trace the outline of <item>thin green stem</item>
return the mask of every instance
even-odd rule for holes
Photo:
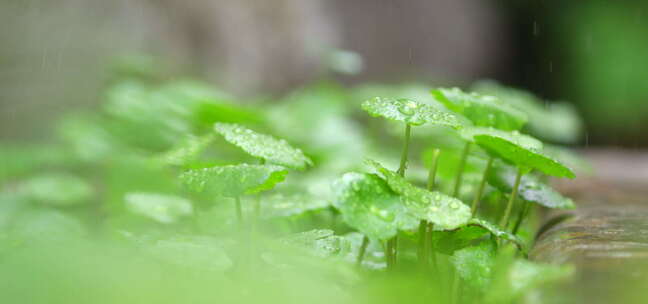
[[[431,229],[427,229],[433,225],[424,220],[421,220],[419,226],[419,247],[418,249],[419,259],[422,269],[427,270],[429,263],[431,253],[434,257],[434,266],[436,266],[436,256],[431,251]],[[432,191],[435,187],[436,175],[438,163],[438,159],[440,154],[440,149],[433,149],[432,160],[429,172],[428,177],[427,187],[428,191]]]
[[[393,248],[393,264],[395,265],[397,264],[398,256],[398,251],[399,241],[398,234],[392,239],[394,243]]]
[[[393,263],[394,263],[393,254],[394,249],[393,245],[393,238],[391,239],[386,241],[385,250],[385,256],[387,267],[388,270],[392,270],[394,266]]]
[[[425,220],[421,220],[419,224],[419,230],[418,228],[419,233],[418,256],[419,264],[420,262],[421,269],[426,270],[428,267],[428,261],[429,261],[427,249],[427,230],[428,222]]]
[[[411,125],[406,124],[405,131],[405,135],[404,144],[399,167],[397,172],[400,176],[404,177],[407,165],[408,159],[409,149],[409,145],[411,134]],[[393,268],[397,262],[398,244],[398,235],[387,241],[387,250],[389,253],[388,260],[388,268]]]
[[[457,173],[455,181],[454,191],[452,196],[457,198],[459,194],[461,189],[463,174],[469,153],[470,151],[471,143],[466,143],[466,144],[462,153]]]
[[[365,255],[367,247],[368,247],[369,243],[369,238],[366,236],[364,236],[362,240],[361,246],[360,246],[358,255],[356,259],[356,265],[360,266],[361,265]]]
[[[500,226],[504,229],[506,229],[513,204],[517,197],[519,185],[523,174],[523,169],[519,168],[516,175],[515,182],[506,207],[504,214],[500,222]]]
[[[485,169],[477,192],[472,204],[471,208],[471,212],[473,216],[475,215],[477,211],[484,191],[488,176],[490,170],[494,159],[493,157],[490,157],[487,163],[487,165]]]
[[[427,189],[430,191],[434,189],[436,181],[436,175],[438,164],[438,160],[441,151],[439,149],[435,149],[433,150],[431,166],[428,175]]]
[[[517,234],[518,231],[522,223],[527,216],[532,203],[527,202],[524,202],[523,208],[521,209],[519,213],[513,229],[512,232],[513,234]]]
[[[400,164],[398,171],[397,171],[399,175],[404,176],[407,165],[409,149],[409,145],[411,133],[411,125],[407,124],[406,123],[404,145],[401,157]]]
[[[258,193],[255,200],[254,199],[253,210],[253,217],[255,221],[258,221],[260,217],[261,211],[261,197]],[[266,161],[266,160],[262,158],[258,161],[261,165],[265,165]]]
[[[460,297],[460,293],[461,279],[458,272],[456,270],[453,276],[453,279],[451,289],[451,303],[455,304],[459,303]]]
[[[426,250],[428,254],[431,261],[431,268],[434,273],[438,273],[438,265],[437,260],[436,253],[434,249],[432,237],[433,235],[434,224],[433,223],[429,223],[427,229],[426,245],[427,249]]]

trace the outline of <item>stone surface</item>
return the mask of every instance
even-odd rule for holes
[[[558,185],[562,190],[576,200],[578,208],[567,212],[549,214],[545,225],[540,231],[535,245],[530,257],[535,260],[553,263],[570,263],[576,266],[577,272],[573,281],[562,288],[567,303],[646,303],[648,296],[645,289],[648,284],[648,179],[640,178],[648,173],[644,169],[648,164],[645,153],[631,153],[606,150],[608,151],[591,151],[587,153],[597,174]]]

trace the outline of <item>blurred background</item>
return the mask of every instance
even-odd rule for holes
[[[110,80],[111,73],[122,65],[149,59],[134,54],[152,55],[165,65],[154,64],[149,66],[208,81],[240,96],[278,95],[318,79],[332,60],[347,60],[345,67],[356,67],[361,72],[337,78],[349,86],[364,81],[395,83],[413,80],[424,81],[430,85],[453,85],[468,86],[479,79],[491,79],[532,91],[548,101],[571,101],[583,116],[587,131],[580,145],[647,146],[648,138],[643,131],[648,121],[648,1],[599,0],[581,1],[444,0],[265,0],[56,0],[0,0],[0,139],[43,138],[53,120],[69,110],[96,107],[102,100],[102,90]],[[352,51],[339,58],[330,56],[333,49]]]

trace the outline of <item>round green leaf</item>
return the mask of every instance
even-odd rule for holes
[[[440,102],[444,104],[447,108],[455,112],[463,115],[478,126],[493,127],[504,130],[518,130],[522,128],[527,121],[527,117],[525,113],[514,108],[503,102],[496,97],[464,92],[457,88],[441,88],[432,91],[433,96]]]
[[[390,188],[395,192],[401,195],[406,206],[421,220],[425,220],[434,224],[435,230],[450,230],[455,229],[464,225],[470,220],[471,216],[470,208],[457,199],[439,192],[431,192],[413,185],[396,173],[385,168],[377,162],[370,160],[366,161],[382,174]]]
[[[235,197],[247,194],[252,194],[271,189],[278,183],[284,181],[287,172],[283,167],[272,165],[256,165],[241,164],[237,165],[219,166],[213,167],[186,171],[180,177],[181,181],[191,190],[197,192],[202,192],[206,191],[210,194],[228,197]]]
[[[136,214],[150,218],[158,222],[166,224],[174,223],[175,222],[182,217],[191,215],[193,212],[193,207],[190,201],[184,198],[154,193],[128,193],[125,197],[125,203],[128,210]]]
[[[543,153],[538,147],[530,145],[528,140],[522,139],[526,137],[518,133],[511,133],[507,136],[503,136],[499,134],[483,134],[475,135],[474,138],[477,144],[490,153],[511,163],[524,170],[536,169],[541,171],[546,174],[557,177],[563,177],[574,178],[575,175],[571,169],[554,159]]]
[[[93,196],[93,188],[87,182],[80,178],[70,174],[64,173],[47,173],[31,178],[22,184],[20,190],[24,194],[30,199],[44,205],[61,206],[66,206],[75,205],[87,202]]]
[[[518,191],[518,196],[525,201],[538,204],[550,208],[567,209],[571,209],[575,207],[574,202],[570,199],[563,196],[548,185],[542,182],[535,175],[526,175],[522,177]],[[499,167],[489,171],[488,183],[505,193],[510,193],[514,185],[516,173],[512,168]]]
[[[494,265],[495,251],[495,246],[489,242],[483,242],[476,246],[471,246],[455,251],[451,259],[455,269],[464,282],[473,288],[482,291],[487,288],[490,282],[492,274],[492,269]]]
[[[220,123],[216,123],[214,126],[215,131],[223,136],[229,142],[239,147],[249,154],[256,157],[262,158],[271,163],[280,165],[296,169],[303,169],[312,164],[311,160],[303,154],[301,150],[293,147],[284,140],[275,138],[269,135],[261,134],[236,124]]]
[[[383,117],[392,120],[403,122],[410,125],[417,126],[428,123],[447,126],[460,129],[461,125],[457,117],[452,114],[441,111],[431,106],[408,99],[399,99],[375,97],[362,103],[362,109],[375,117]]]
[[[333,189],[335,196],[333,204],[342,214],[344,220],[347,224],[373,239],[386,240],[396,235],[399,230],[412,230],[419,224],[417,218],[402,204],[399,196],[390,189],[385,181],[373,174],[347,173],[333,183]]]
[[[543,148],[542,142],[528,135],[522,134],[517,131],[512,132],[499,130],[492,127],[466,127],[459,131],[459,133],[462,139],[469,142],[475,143],[475,136],[482,135],[489,135],[497,137],[503,138],[518,145],[527,149],[534,149],[538,150]]]

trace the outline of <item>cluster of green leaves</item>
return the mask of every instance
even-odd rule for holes
[[[398,237],[400,232],[418,239],[417,255],[420,269],[425,273],[432,273],[437,280],[441,280],[438,254],[447,255],[453,269],[452,290],[447,296],[454,301],[483,296],[493,275],[490,271],[501,246],[507,242],[514,244],[524,256],[531,239],[522,239],[524,233],[519,234],[521,226],[529,215],[532,204],[553,208],[574,208],[573,202],[550,188],[535,171],[557,177],[575,177],[571,168],[543,151],[543,143],[532,136],[520,133],[531,115],[520,108],[495,96],[464,92],[457,88],[439,88],[430,92],[437,103],[422,103],[411,99],[386,97],[375,97],[364,102],[361,107],[372,116],[402,123],[406,127],[399,169],[395,172],[372,160],[366,161],[379,175],[356,173],[347,173],[333,185],[337,195],[334,205],[341,212],[346,223],[366,235],[365,245],[371,240],[384,243],[386,262],[389,269],[396,267],[403,250],[399,253]],[[427,124],[446,129],[446,136],[454,136],[463,148],[453,175],[453,190],[447,193],[437,190],[437,173],[439,158],[444,149],[433,146],[433,159],[430,165],[426,188],[421,188],[405,178],[409,155],[412,129]],[[472,208],[462,201],[466,195],[462,190],[464,183],[464,174],[475,174],[466,169],[466,163],[472,157],[486,160],[486,166],[477,166],[477,173],[482,176],[467,194],[472,197]],[[482,211],[478,209],[484,193],[498,197],[508,197],[506,207]],[[515,222],[512,226],[509,219],[514,208],[519,211]],[[456,291],[463,280],[465,286],[463,295]],[[429,134],[427,140],[435,141],[435,134]],[[499,221],[498,226],[485,219]],[[358,260],[363,258],[361,250]],[[518,198],[523,202],[516,205]],[[472,145],[477,149],[471,152]]]
[[[195,300],[236,298],[240,302],[257,302],[273,295],[288,303],[298,294],[303,301],[315,293],[340,294],[334,302],[382,302],[391,297],[410,297],[423,289],[431,300],[471,301],[482,296],[491,303],[510,302],[525,296],[528,291],[568,276],[569,268],[539,264],[523,259],[532,239],[534,207],[572,208],[574,203],[549,187],[544,176],[573,177],[573,171],[544,150],[544,144],[519,130],[537,131],[540,126],[524,127],[538,114],[506,98],[469,93],[456,89],[429,90],[425,85],[386,86],[369,84],[347,89],[331,81],[312,84],[271,102],[263,98],[243,100],[196,81],[168,81],[139,72],[121,74],[106,88],[104,104],[97,112],[70,113],[53,128],[52,141],[40,144],[0,143],[0,265],[0,282],[18,280],[14,285],[48,291],[27,276],[19,275],[23,268],[63,275],[64,271],[51,266],[58,259],[65,260],[73,276],[119,287],[105,301],[126,303],[133,298],[159,302],[179,297],[167,290],[151,292],[150,276],[179,279],[163,283],[192,291]],[[71,279],[48,298],[50,304],[67,299],[82,279]],[[86,255],[104,265],[94,271],[81,262]],[[455,281],[464,293],[447,293],[443,287]],[[17,294],[0,286],[0,292],[11,298]],[[514,225],[508,224],[509,214],[519,214]],[[121,271],[133,276],[118,284]],[[396,144],[404,127],[405,143]],[[362,110],[385,120],[364,117]],[[51,251],[52,259],[36,254]],[[421,161],[409,155],[423,155]]]

